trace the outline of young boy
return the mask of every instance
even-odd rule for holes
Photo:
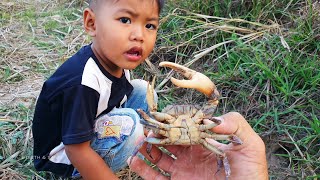
[[[130,81],[129,70],[134,69],[146,59],[151,52],[155,43],[159,21],[159,14],[163,5],[163,0],[93,0],[89,3],[90,7],[85,9],[83,14],[85,31],[92,37],[92,44],[85,46],[63,64],[57,70],[44,84],[36,106],[33,124],[34,150],[34,163],[37,170],[44,171],[49,171],[64,177],[76,177],[81,175],[85,179],[117,179],[114,173],[125,167],[127,158],[132,155],[136,139],[143,135],[143,128],[139,122],[140,118],[135,110],[139,108],[147,111],[147,106],[145,102],[146,82],[141,80],[134,80]]]

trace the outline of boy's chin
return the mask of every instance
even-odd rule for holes
[[[125,69],[132,70],[138,67],[141,63],[137,64],[135,64],[129,65],[123,68]]]

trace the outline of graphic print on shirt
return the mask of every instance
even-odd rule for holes
[[[97,132],[100,139],[113,137],[118,139],[119,140],[120,140],[122,136],[128,136],[131,134],[134,124],[134,122],[132,118],[128,116],[122,116],[116,115],[112,116],[106,115],[102,116],[96,120],[95,127],[95,132]]]

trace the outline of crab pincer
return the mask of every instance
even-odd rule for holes
[[[171,82],[175,85],[179,87],[186,88],[192,88],[204,94],[211,99],[215,99],[216,101],[219,96],[220,96],[218,91],[215,85],[206,75],[183,66],[175,63],[165,61],[160,63],[159,66],[164,67],[168,67],[174,70],[184,76],[184,77],[188,79],[189,80],[179,80],[175,78],[171,77]]]

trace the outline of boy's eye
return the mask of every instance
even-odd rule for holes
[[[151,24],[147,24],[146,27],[148,29],[149,29],[153,30],[157,28],[155,25]]]
[[[130,22],[132,21],[128,18],[123,17],[119,19],[121,23],[128,24],[132,23]]]

